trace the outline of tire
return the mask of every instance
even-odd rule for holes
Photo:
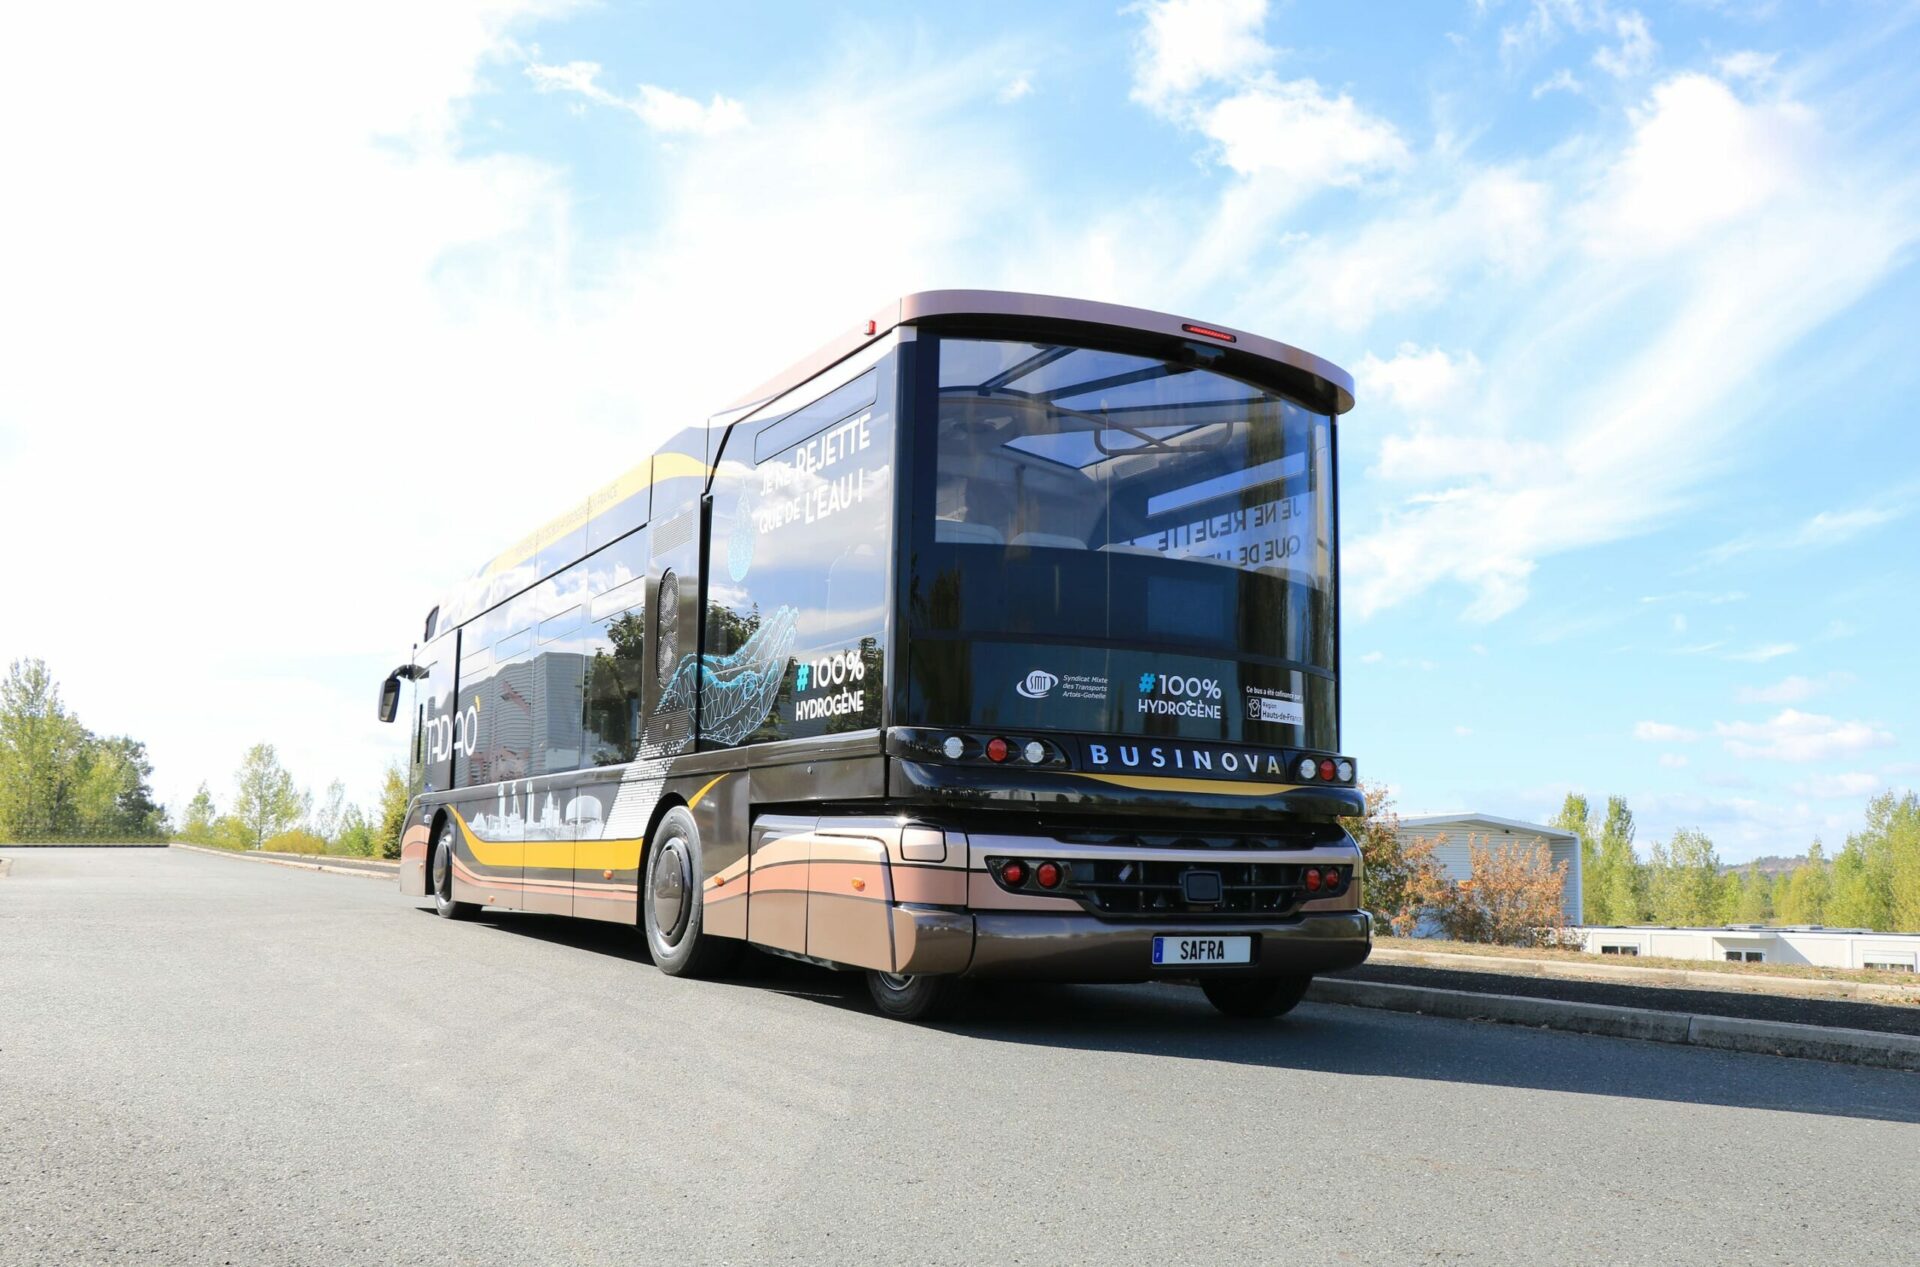
[[[935,1020],[950,1014],[961,995],[961,984],[957,977],[942,975],[899,975],[870,970],[866,975],[868,987],[876,1007],[882,1014],[895,1019],[912,1022]]]
[[[665,815],[647,846],[639,898],[645,935],[654,964],[669,976],[699,978],[719,975],[734,962],[743,944],[739,940],[702,934],[701,853],[697,827],[689,810],[676,806]]]
[[[1223,1014],[1239,1019],[1260,1020],[1278,1017],[1290,1011],[1301,1001],[1313,978],[1308,976],[1261,978],[1229,978],[1202,980],[1201,987],[1209,1002]]]
[[[434,844],[429,878],[430,890],[436,912],[442,919],[470,919],[479,910],[475,904],[452,899],[452,868],[455,844],[455,831],[452,821],[444,822]]]

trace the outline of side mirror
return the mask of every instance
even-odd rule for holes
[[[398,712],[401,690],[399,676],[390,674],[381,685],[378,704],[378,720],[383,723],[390,723],[394,721]]]
[[[383,682],[380,691],[377,716],[381,723],[391,723],[397,716],[401,691],[400,680],[419,680],[427,676],[428,670],[415,664],[407,664],[393,670]]]

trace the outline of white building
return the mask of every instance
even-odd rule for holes
[[[1552,827],[1511,820],[1481,813],[1464,813],[1402,818],[1397,836],[1404,842],[1423,841],[1433,844],[1433,857],[1449,878],[1457,882],[1470,878],[1469,841],[1470,837],[1489,845],[1545,843],[1553,863],[1568,863],[1564,887],[1563,908],[1567,924],[1578,925],[1582,912],[1582,862],[1578,836]]]
[[[1862,929],[1838,929],[1815,926],[1772,927],[1759,925],[1737,925],[1721,927],[1598,927],[1585,929],[1585,950],[1601,955],[1778,963],[1840,968],[1871,968],[1907,972],[1920,971],[1920,934],[1878,933]]]

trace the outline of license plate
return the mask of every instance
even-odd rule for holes
[[[1153,938],[1152,961],[1155,966],[1174,967],[1243,964],[1251,963],[1252,936],[1209,937],[1205,936],[1162,936]]]

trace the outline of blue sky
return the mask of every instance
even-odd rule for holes
[[[1352,370],[1360,404],[1343,422],[1347,748],[1412,811],[1467,809],[1541,818],[1571,789],[1629,797],[1647,841],[1695,825],[1732,860],[1845,836],[1874,790],[1920,784],[1914,629],[1920,628],[1920,441],[1912,424],[1920,149],[1917,15],[1911,5],[1480,3],[1385,6],[1261,2],[849,7],[500,4],[338,5],[310,22],[250,5],[124,12],[104,49],[88,19],[46,7],[1,18],[0,157],[25,195],[0,206],[0,454],[18,579],[0,614],[0,657],[45,656],[89,724],[149,739],[164,797],[179,805],[203,776],[222,795],[247,743],[273,740],[305,784],[341,779],[364,798],[402,737],[369,722],[372,693],[442,586],[698,417],[900,292],[942,285],[1044,290],[1174,310],[1292,341]]]

